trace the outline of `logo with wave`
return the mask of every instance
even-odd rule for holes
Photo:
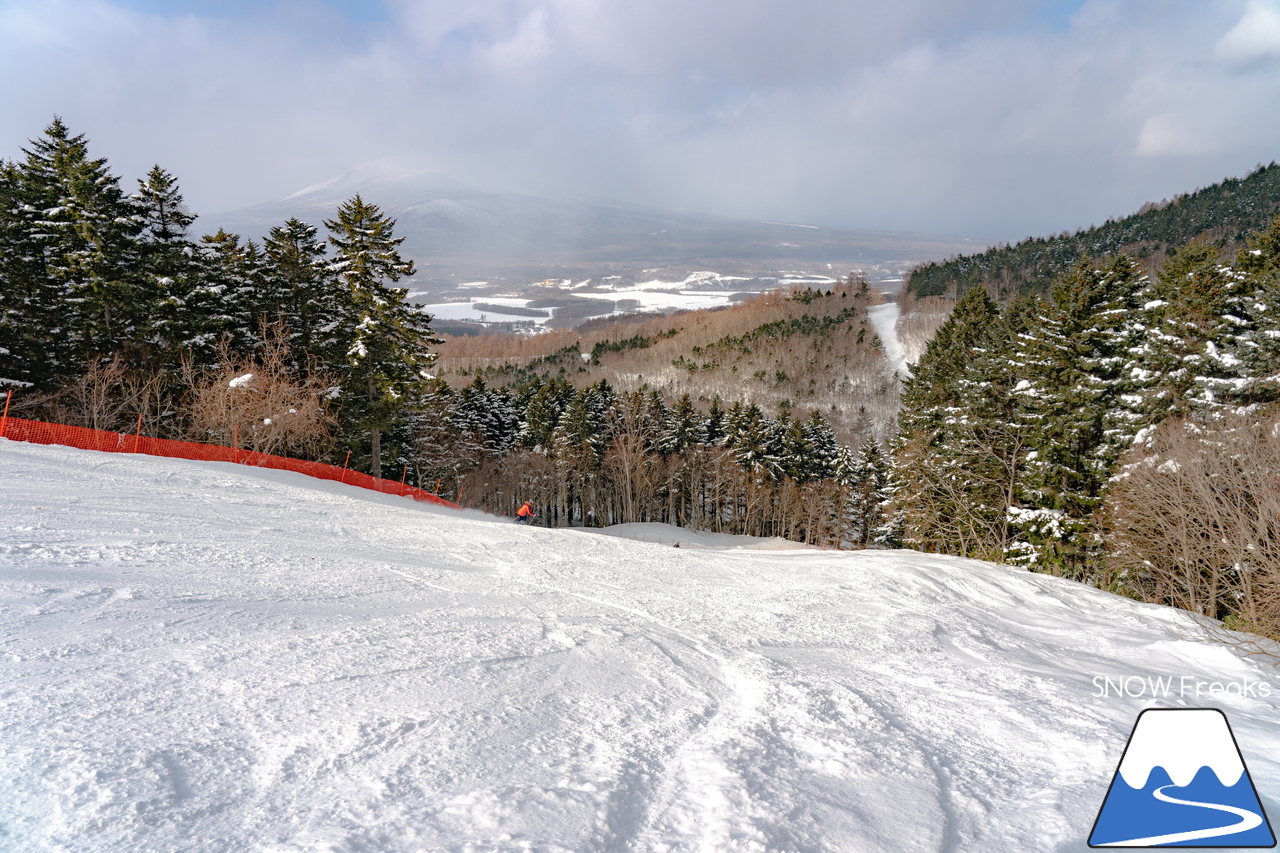
[[[1139,715],[1088,841],[1090,848],[1200,847],[1273,848],[1276,840],[1225,715],[1217,709],[1147,709]]]

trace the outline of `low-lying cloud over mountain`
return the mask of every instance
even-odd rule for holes
[[[397,219],[396,235],[407,237],[401,251],[419,262],[419,277],[504,274],[532,276],[667,266],[763,272],[800,267],[843,272],[887,267],[898,270],[913,263],[981,249],[983,244],[960,237],[832,228],[803,224],[751,221],[682,212],[655,210],[633,205],[559,201],[527,195],[478,191],[439,173],[407,171],[381,165],[368,165],[341,177],[308,188],[280,200],[202,219],[199,226],[206,231],[220,227],[246,236],[259,237],[291,216],[318,225],[334,216],[337,206],[357,193]]]

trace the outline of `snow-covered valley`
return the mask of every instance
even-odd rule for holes
[[[472,512],[444,510],[286,472],[0,442],[0,786],[0,849],[18,851],[984,851],[1082,851],[1134,720],[1144,707],[1220,707],[1227,713],[1265,808],[1280,810],[1280,685],[1271,669],[1220,645],[1196,642],[1176,612],[995,565],[908,552],[718,549],[712,536],[696,551],[571,530],[528,529]],[[1099,679],[1175,678],[1169,696],[1100,694]],[[1186,683],[1238,686],[1224,695],[1186,695]]]

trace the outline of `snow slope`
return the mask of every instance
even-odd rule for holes
[[[890,365],[897,374],[904,379],[909,376],[909,368],[905,352],[902,347],[895,328],[900,315],[900,309],[896,302],[890,301],[869,308],[867,313],[877,334],[885,347],[885,354]]]
[[[1151,698],[1100,696],[1094,678],[1155,675],[1270,686],[1271,696],[1162,699],[1156,705],[1211,705],[1226,710],[1265,806],[1280,813],[1280,692],[1267,668],[1179,634],[1177,614],[1064,582],[982,563],[910,553],[676,549],[576,531],[534,529],[275,471],[0,442],[0,848],[7,851],[938,851],[1081,851],[1137,713]]]

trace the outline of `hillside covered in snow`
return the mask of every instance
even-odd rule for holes
[[[0,626],[0,849],[34,851],[464,851],[1082,851],[1136,716],[1143,707],[1217,707],[1226,711],[1265,808],[1280,812],[1280,685],[1272,670],[1219,645],[1196,642],[1179,614],[1052,578],[973,561],[900,551],[756,550],[708,537],[697,551],[572,530],[527,529],[473,512],[443,510],[285,472],[0,442]],[[1126,678],[1130,694],[1159,677],[1168,695],[1120,695],[1105,686]]]

